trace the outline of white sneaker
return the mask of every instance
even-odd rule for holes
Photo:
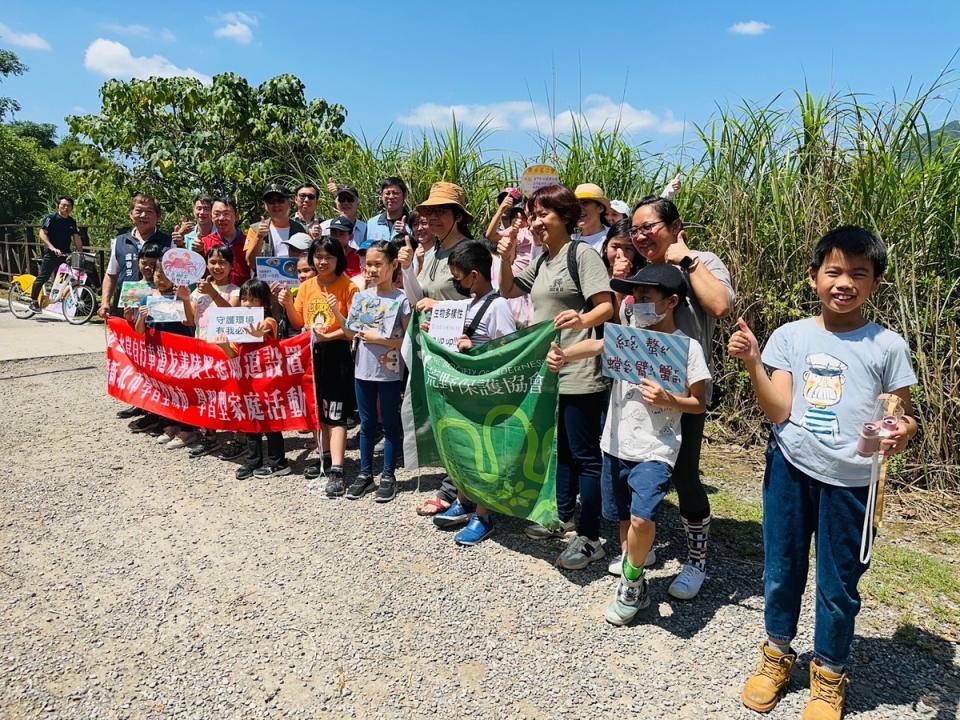
[[[157,437],[155,442],[159,445],[164,446],[174,440],[174,436],[169,435],[165,433]]]
[[[705,579],[705,571],[700,570],[695,566],[688,563],[683,566],[681,571],[669,586],[668,592],[672,597],[683,600],[688,600],[694,598],[699,592]]]
[[[164,447],[169,450],[179,449],[194,444],[198,437],[192,433],[185,436],[179,435],[173,438],[170,442],[166,443]]]
[[[608,567],[608,572],[613,575],[617,576],[621,576],[622,570],[623,553],[622,552],[610,560]],[[647,568],[651,567],[656,564],[658,558],[656,552],[655,548],[651,548],[644,561],[644,567]]]

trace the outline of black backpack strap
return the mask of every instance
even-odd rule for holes
[[[494,292],[485,299],[474,316],[464,333],[468,338],[472,338],[479,326],[485,313],[493,301],[499,297],[499,293]]]
[[[577,247],[582,241],[576,239],[572,239],[568,246],[567,261],[567,266],[568,272],[575,286],[578,293],[582,296],[582,291],[579,274],[579,270],[577,260]]]

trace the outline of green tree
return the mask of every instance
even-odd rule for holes
[[[291,75],[280,75],[255,88],[235,73],[217,75],[209,87],[192,78],[155,78],[125,82],[112,79],[101,88],[102,114],[68,117],[70,132],[91,145],[95,155],[80,159],[85,181],[94,187],[118,182],[118,172],[127,174],[127,186],[150,191],[163,202],[168,219],[174,212],[188,213],[193,192],[233,195],[243,208],[258,207],[261,186],[275,179],[306,176],[307,168],[321,164],[345,138],[341,130],[346,114],[344,108],[318,99],[306,101],[303,82]],[[94,161],[111,160],[108,167]]]
[[[0,78],[5,78],[12,75],[17,76],[24,74],[28,69],[19,59],[16,54],[8,50],[0,49]],[[17,101],[12,98],[6,97],[0,97],[0,122],[8,115],[19,111],[21,107]]]
[[[33,139],[19,136],[7,126],[0,125],[0,223],[34,222],[53,203],[56,194],[69,186],[68,174],[53,163]]]
[[[52,150],[57,147],[56,136],[56,126],[51,123],[39,123],[31,121],[14,121],[6,124],[13,132],[22,137],[31,138],[44,150]]]

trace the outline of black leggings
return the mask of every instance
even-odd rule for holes
[[[701,448],[706,418],[706,414],[690,414],[684,413],[681,417],[681,443],[671,479],[678,495],[680,515],[685,519],[696,524],[710,515],[710,507],[709,500],[700,478],[699,469]]]
[[[41,289],[44,283],[54,276],[59,268],[60,264],[67,261],[67,255],[59,256],[54,254],[48,250],[45,250],[38,276],[36,278],[31,291],[31,297],[34,302],[38,300]]]

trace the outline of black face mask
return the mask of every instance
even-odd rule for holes
[[[450,278],[452,283],[455,291],[459,294],[465,297],[471,297],[471,290],[463,286],[459,281],[454,278]]]

